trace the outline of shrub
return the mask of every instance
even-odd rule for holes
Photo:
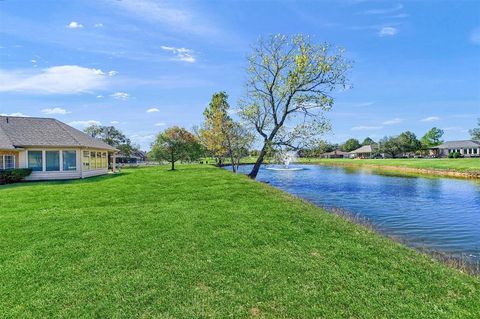
[[[456,152],[453,152],[449,153],[448,157],[451,158],[458,158],[462,157],[460,153],[461,152],[454,151]]]
[[[23,168],[21,169],[16,169],[0,170],[0,185],[2,184],[6,184],[18,182],[20,181],[31,174],[32,170],[27,168]]]

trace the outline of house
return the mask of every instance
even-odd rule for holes
[[[147,156],[146,152],[139,150],[133,150],[128,156],[122,152],[121,151],[117,154],[116,159],[116,163],[123,164],[137,164],[142,163],[146,161]]]
[[[458,141],[448,141],[440,145],[431,148],[432,155],[439,157],[447,157],[450,153],[455,152],[459,152],[462,156],[467,157],[480,157],[480,141],[476,140],[460,140]]]
[[[23,168],[32,168],[32,173],[25,180],[76,179],[105,174],[108,172],[108,160],[110,156],[114,163],[117,150],[109,145],[55,119],[45,118],[0,116],[0,169]]]
[[[360,159],[371,158],[374,154],[374,146],[372,145],[364,145],[357,149],[350,152],[349,153],[351,158],[362,158]]]
[[[327,152],[319,155],[320,158],[347,158],[349,157],[349,153],[348,152],[344,152],[340,150],[335,150],[331,152]]]

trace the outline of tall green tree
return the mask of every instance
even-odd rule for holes
[[[380,140],[379,143],[379,152],[384,154],[389,155],[393,158],[397,156],[402,153],[402,147],[399,138],[390,136],[390,137],[385,136],[385,137]]]
[[[346,86],[346,74],[351,65],[344,59],[343,52],[327,44],[317,44],[312,42],[308,36],[298,35],[293,36],[275,35],[267,38],[261,38],[253,48],[253,53],[248,59],[248,66],[247,93],[240,106],[240,113],[243,118],[256,132],[260,139],[262,146],[260,153],[249,175],[253,180],[257,175],[268,148],[281,148],[298,149],[316,139],[323,133],[330,129],[329,123],[325,117],[324,113],[332,108],[334,101],[332,94],[335,89]]]
[[[102,140],[106,143],[116,148],[122,152],[126,156],[130,156],[135,149],[132,145],[130,139],[125,136],[122,132],[113,126],[108,126],[92,125],[84,129],[84,132],[94,138],[97,138]]]
[[[421,139],[422,148],[427,149],[441,144],[444,142],[441,139],[444,133],[444,131],[443,130],[436,127],[434,127],[428,131]]]
[[[361,145],[359,141],[357,139],[351,138],[352,139],[348,139],[342,146],[342,150],[346,152],[349,152],[359,148]]]
[[[363,146],[367,145],[371,145],[376,144],[374,140],[369,137],[366,137],[362,143],[361,145]]]
[[[474,128],[470,130],[469,131],[470,134],[472,139],[475,140],[480,140],[480,118],[478,118],[477,121],[477,128]]]
[[[185,129],[176,126],[167,129],[157,135],[156,139],[152,145],[152,148],[150,153],[153,158],[159,161],[165,161],[171,163],[171,170],[175,170],[175,163],[180,160],[191,161],[196,160],[201,157],[201,146],[195,136]]]
[[[417,151],[421,149],[421,142],[417,139],[415,134],[413,132],[409,131],[405,131],[398,136],[398,140],[402,151],[404,153],[409,153]]]

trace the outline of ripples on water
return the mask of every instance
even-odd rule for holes
[[[444,178],[429,178],[413,176],[394,176],[374,173],[368,170],[314,165],[294,165],[305,169],[297,171],[277,171],[261,168],[257,180],[268,182],[276,187],[326,208],[340,208],[368,219],[378,229],[386,234],[402,239],[410,245],[443,252],[459,257],[467,257],[480,262],[480,183],[476,181]],[[250,164],[240,168],[241,172],[248,173],[251,168]]]

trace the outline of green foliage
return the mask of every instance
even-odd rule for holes
[[[22,168],[20,169],[14,169],[0,170],[0,185],[3,184],[8,184],[18,182],[22,180],[26,177],[30,175],[32,171],[32,169],[26,168]]]
[[[106,126],[92,125],[84,129],[84,132],[94,138],[97,138],[102,140],[109,145],[114,147],[121,151],[125,156],[130,156],[135,149],[131,142],[121,131],[117,129],[113,126]]]
[[[421,142],[417,139],[415,134],[414,133],[409,131],[405,131],[398,136],[398,142],[402,153],[409,153],[417,151],[417,150],[421,149]]]
[[[321,44],[313,43],[308,36],[300,35],[291,36],[283,35],[275,35],[267,38],[261,38],[253,48],[253,52],[248,61],[247,93],[240,106],[240,113],[243,118],[259,136],[263,144],[260,154],[249,176],[255,179],[268,147],[275,149],[295,149],[310,148],[321,135],[330,129],[329,123],[324,113],[332,108],[334,101],[332,93],[336,88],[348,86],[346,76],[351,64],[343,58],[344,52],[325,43]]]
[[[422,148],[427,149],[441,144],[444,142],[441,139],[444,133],[444,131],[443,130],[436,127],[434,127],[428,131],[421,139]]]
[[[2,186],[0,192],[0,300],[1,318],[251,318],[253,313],[263,318],[478,318],[480,311],[480,280],[450,268],[375,233],[262,183],[206,165],[191,166],[179,165],[180,174],[174,174],[165,167],[126,169],[121,174],[96,177],[85,180],[29,183],[12,187]]]
[[[363,146],[368,145],[373,145],[377,143],[372,139],[370,137],[366,137],[368,138],[365,138],[361,145]]]
[[[461,158],[462,156],[460,152],[454,151],[455,152],[451,152],[448,154],[448,158],[452,158],[456,159],[457,158]]]
[[[479,140],[480,142],[480,118],[478,119],[477,120],[477,128],[476,128],[469,130],[470,135],[473,140]]]
[[[175,170],[175,163],[180,160],[187,161],[194,161],[198,159],[202,156],[202,148],[197,138],[191,133],[185,129],[176,126],[167,129],[157,135],[156,139],[152,145],[152,148],[150,153],[152,157],[158,161],[165,161],[171,163],[171,169]]]
[[[361,146],[359,141],[357,139],[351,138],[352,139],[348,139],[342,146],[342,150],[346,152],[349,152],[359,148]]]
[[[327,141],[323,140],[319,140],[316,144],[309,148],[306,148],[302,149],[298,152],[299,156],[304,157],[317,157],[321,154],[328,152],[331,152],[338,149],[340,145],[330,143]]]

